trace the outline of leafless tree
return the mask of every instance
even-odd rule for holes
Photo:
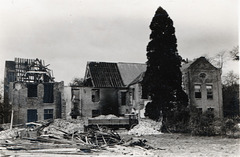
[[[239,61],[239,46],[234,47],[230,52],[229,52],[233,60]]]
[[[232,86],[236,84],[239,84],[239,77],[237,73],[236,75],[233,71],[229,71],[224,77],[223,75],[223,85],[228,86]]]

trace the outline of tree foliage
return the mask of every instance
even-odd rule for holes
[[[151,32],[150,37],[150,41],[147,46],[147,69],[144,77],[142,82],[143,90],[143,96],[146,97],[146,95],[151,96],[152,102],[147,105],[146,110],[146,114],[151,118],[156,120],[160,117],[162,112],[163,119],[166,123],[166,119],[171,119],[176,110],[181,110],[188,105],[188,99],[186,93],[182,89],[182,74],[180,68],[182,59],[177,52],[177,40],[175,34],[175,29],[173,25],[173,22],[166,11],[163,8],[159,7],[155,13],[155,14],[150,25]]]
[[[72,82],[69,83],[69,86],[74,87],[80,87],[84,86],[84,80],[85,79],[76,77],[74,78],[73,78]]]
[[[238,116],[240,115],[239,110],[239,77],[238,75],[233,73],[233,71],[230,71],[230,72],[226,74],[227,75],[222,78],[224,78],[223,83],[223,109],[224,117],[231,117]]]

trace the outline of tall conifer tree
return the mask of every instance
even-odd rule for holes
[[[150,41],[147,46],[147,69],[144,76],[142,84],[143,88],[143,95],[147,95],[151,96],[152,102],[147,105],[146,110],[146,115],[153,119],[157,120],[162,116],[164,122],[169,118],[173,117],[174,112],[181,110],[186,107],[188,103],[188,99],[186,94],[182,89],[182,74],[180,68],[182,59],[177,52],[177,40],[175,34],[175,29],[173,25],[173,22],[166,11],[160,6],[155,13],[155,14],[150,25],[151,32],[150,37]]]

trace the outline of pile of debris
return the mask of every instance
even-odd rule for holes
[[[159,134],[163,134],[160,131],[162,124],[161,122],[157,122],[149,119],[142,119],[138,122],[140,123],[137,125],[128,132],[129,135],[133,135],[138,136],[146,135]]]
[[[13,128],[15,129],[10,129],[4,130],[0,132],[0,139],[3,140],[15,138],[19,137],[20,132],[24,129]]]
[[[126,139],[122,139],[118,133],[112,130],[102,130],[100,127],[83,132],[84,120],[71,120],[55,119],[54,121],[34,122],[26,123],[26,126],[23,128],[17,128],[0,131],[0,147],[4,147],[9,150],[13,150],[34,151],[42,149],[42,150],[50,148],[55,149],[60,147],[69,148],[75,148],[79,151],[74,152],[77,154],[93,152],[98,151],[107,150],[112,151],[109,149],[116,145],[124,147],[141,147],[141,149],[153,149],[153,147],[149,146],[144,139],[135,139],[131,138],[127,140]],[[147,122],[140,122],[140,125],[135,127],[138,128],[142,128],[140,126],[145,124]],[[105,118],[110,118],[113,116],[105,116]],[[149,128],[148,124],[145,126]]]
[[[10,123],[6,123],[4,124],[0,124],[0,131],[10,129]]]
[[[76,132],[84,132],[84,121],[82,120],[68,120],[68,121],[61,119],[55,119],[49,126],[44,128],[43,131],[44,134],[51,134],[62,135],[66,133],[68,134],[72,134]]]
[[[92,130],[87,132],[83,132],[83,128],[84,122],[83,120],[70,120],[56,119],[53,121],[38,122],[34,122],[26,123],[26,128],[17,128],[0,131],[0,137],[1,141],[0,145],[7,147],[7,149],[12,150],[16,150],[16,149],[20,150],[20,148],[25,150],[38,149],[39,145],[29,147],[29,144],[30,143],[41,143],[66,144],[69,146],[76,147],[80,149],[85,151],[102,147],[103,146],[119,144],[123,141],[122,140],[119,135],[115,132],[111,131],[107,132],[103,132],[100,130]],[[12,141],[21,140],[28,144],[20,144],[24,142],[14,142]],[[8,141],[6,144],[6,139]],[[31,141],[27,142],[26,141]]]
[[[122,117],[117,117],[116,115],[111,114],[107,115],[101,115],[93,118],[96,119],[111,119],[120,118],[124,118]]]

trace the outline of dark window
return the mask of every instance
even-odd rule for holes
[[[202,114],[202,108],[197,108],[197,110],[198,114]]]
[[[44,109],[44,120],[47,119],[53,119],[53,109]]]
[[[100,115],[100,111],[98,110],[92,110],[92,117],[96,117]]]
[[[201,73],[200,72],[199,77],[203,79],[206,78],[206,74],[205,73]]]
[[[196,98],[201,98],[201,85],[194,85],[195,97]]]
[[[92,89],[92,102],[99,102],[100,100],[100,90],[98,89]]]
[[[28,97],[37,97],[37,84],[29,84],[27,85],[28,91]]]
[[[211,107],[206,110],[213,112],[214,110],[214,108],[211,108]]]
[[[126,105],[126,92],[121,92],[121,105]]]
[[[53,103],[54,101],[53,90],[54,84],[52,83],[48,83],[44,84],[44,97],[43,102],[46,103]]]
[[[207,99],[213,99],[213,89],[212,85],[208,85],[206,86],[207,92]]]
[[[35,109],[28,109],[27,112],[27,122],[34,122],[38,120],[37,110]]]
[[[9,72],[7,73],[8,77],[7,75],[8,79],[8,82],[14,82],[15,80],[15,73],[13,72]]]

